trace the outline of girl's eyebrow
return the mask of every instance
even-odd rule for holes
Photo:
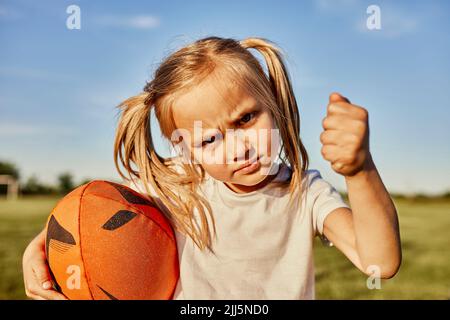
[[[231,126],[241,119],[244,115],[257,109],[258,105],[258,103],[253,103],[250,105],[238,106],[231,111],[231,115],[227,121],[228,126]],[[204,134],[199,141],[194,139],[192,139],[192,145],[193,147],[203,142],[203,140],[207,137],[214,136],[217,134],[215,133],[211,133],[215,130],[220,130],[220,128],[209,128],[207,129],[203,129],[203,134]],[[207,132],[206,134],[204,133]]]
[[[235,123],[241,119],[245,114],[252,111],[256,109],[258,104],[256,103],[252,103],[251,105],[247,105],[240,108],[238,107],[232,110],[234,111],[231,112],[230,119],[226,122],[230,125],[231,125]],[[236,114],[235,116],[233,115]]]

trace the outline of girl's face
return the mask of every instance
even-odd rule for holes
[[[265,185],[275,177],[279,166],[273,162],[278,154],[279,142],[279,136],[271,112],[260,103],[244,89],[227,81],[220,81],[223,83],[208,79],[187,92],[178,96],[173,105],[173,115],[177,130],[177,134],[172,136],[172,141],[178,141],[180,134],[183,138],[183,145],[184,151],[190,153],[211,177],[222,182],[235,192],[242,193],[253,191]],[[238,169],[250,163],[254,164],[244,169]]]

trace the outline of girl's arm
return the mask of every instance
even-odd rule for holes
[[[373,266],[378,269],[382,278],[392,278],[397,272],[401,263],[401,248],[397,213],[394,205],[380,177],[373,161],[369,161],[366,169],[351,177],[346,177],[346,181],[351,211],[345,207],[337,209],[327,216],[324,222],[324,235],[339,249],[362,271],[367,274],[374,272]]]
[[[322,152],[325,159],[331,162],[333,170],[345,177],[351,210],[344,208],[337,209],[328,215],[324,222],[324,235],[339,249],[362,271],[371,275],[375,270],[369,266],[379,268],[381,278],[392,278],[398,270],[401,263],[401,248],[397,213],[391,198],[382,181],[369,151],[369,137],[368,114],[364,108],[352,104],[345,98],[337,94],[331,94],[327,115],[323,122],[325,131],[321,134]]]
[[[62,294],[52,289],[52,282],[45,254],[45,231],[43,230],[30,242],[25,251],[23,257],[23,269],[24,283],[26,295],[30,298],[40,300],[66,300],[66,297]]]

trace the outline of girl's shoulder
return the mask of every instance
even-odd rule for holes
[[[335,190],[334,186],[323,177],[319,169],[310,168],[303,172],[301,180],[301,187],[303,191],[302,193],[306,196],[313,196],[321,192],[334,192]],[[290,179],[292,175],[292,168],[288,165],[283,165],[281,168],[281,179]]]
[[[336,188],[326,179],[322,176],[321,172],[317,169],[308,169],[305,173],[302,181],[302,185],[304,192],[307,197],[315,199],[319,196],[323,195],[328,196],[334,196],[339,194]]]
[[[317,169],[308,169],[303,173],[302,178],[302,182],[305,187],[310,186],[314,183],[322,179],[323,179],[321,174],[319,170]],[[290,165],[284,164],[280,164],[281,167],[280,172],[281,170],[280,179],[284,180],[285,179],[290,179],[292,175],[292,170]]]
[[[303,178],[304,183],[305,183],[309,186],[318,181],[321,179],[323,179],[321,173],[318,169],[309,169],[305,171]]]

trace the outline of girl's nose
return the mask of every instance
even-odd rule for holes
[[[232,148],[236,150],[229,150],[234,152],[232,152],[233,158],[232,156],[233,162],[245,162],[245,161],[250,159],[250,156],[251,148],[249,143],[246,143],[246,138],[244,137],[240,137],[239,135],[235,137],[234,144],[234,148]]]

